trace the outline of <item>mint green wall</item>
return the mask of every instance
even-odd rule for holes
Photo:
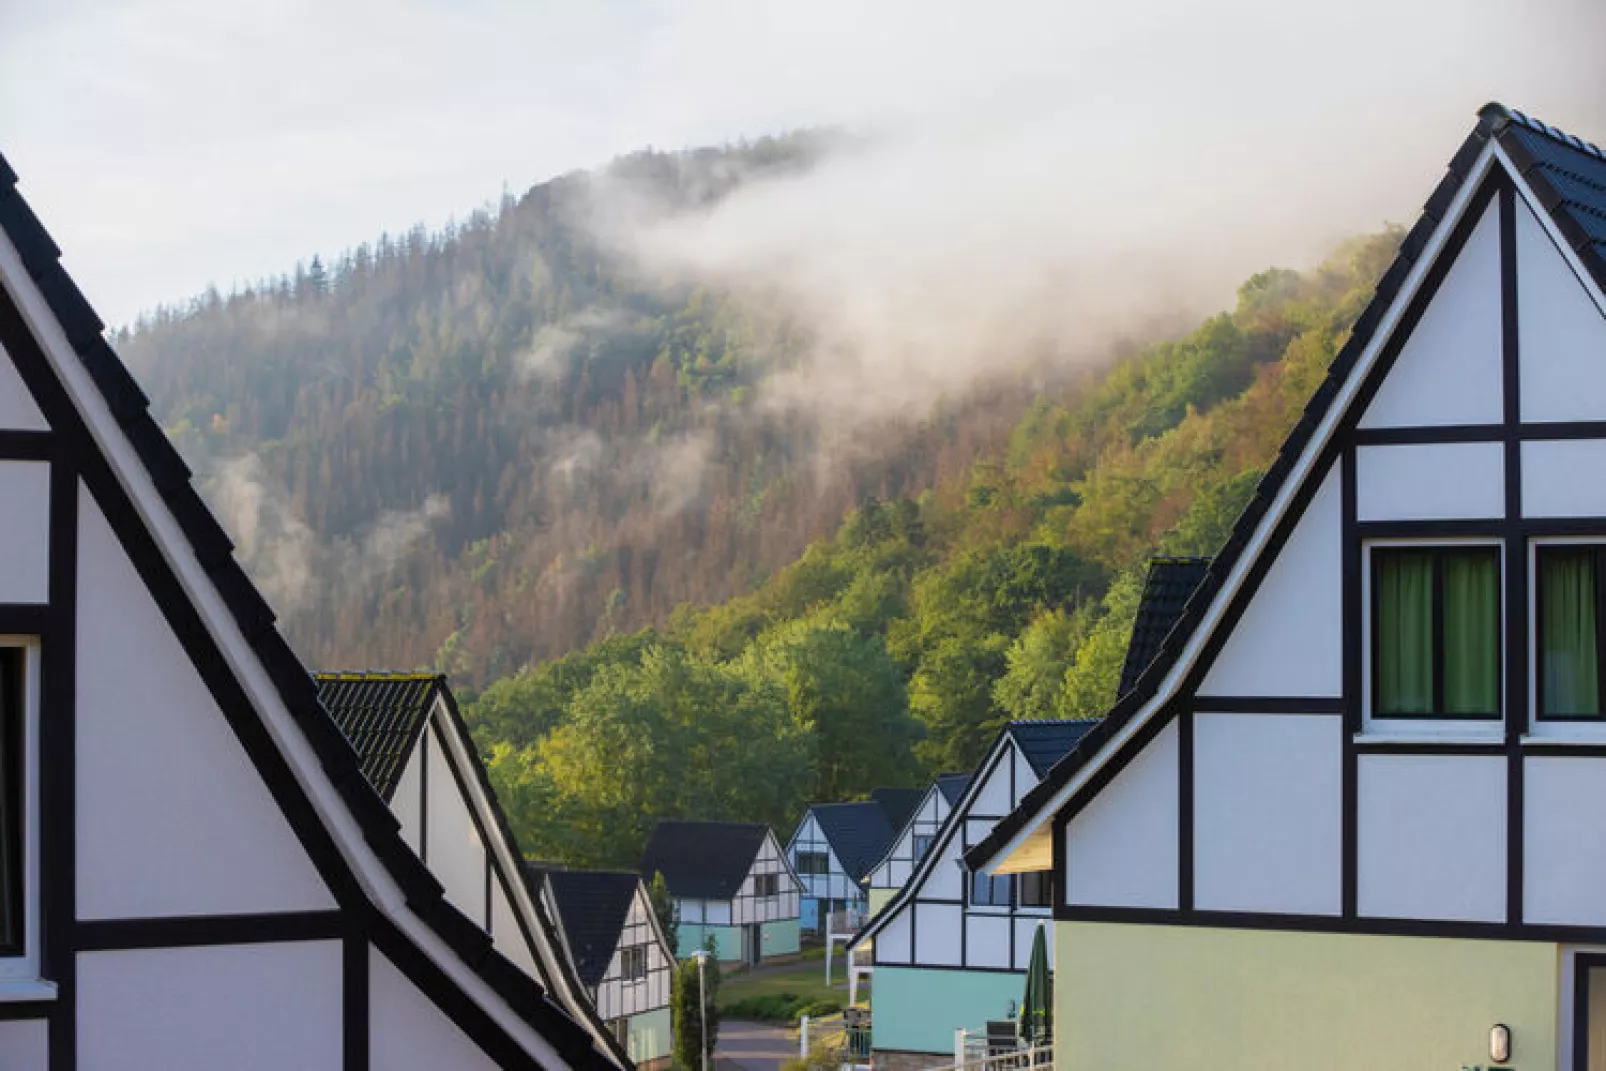
[[[672,1052],[671,1010],[667,1006],[629,1017],[628,1026],[627,1052],[633,1062],[641,1063],[670,1056]]]
[[[684,960],[703,948],[708,937],[712,935],[716,940],[715,957],[722,962],[732,962],[741,960],[742,947],[740,928],[735,926],[701,924],[680,922],[678,926],[678,956]]]
[[[955,1033],[958,1028],[983,1029],[987,1021],[1005,1019],[1024,994],[1025,972],[946,970],[876,966],[871,981],[872,1041],[873,1049],[953,1054]]]
[[[800,949],[800,923],[797,918],[780,920],[761,924],[761,956],[765,958],[776,956],[796,954]]]

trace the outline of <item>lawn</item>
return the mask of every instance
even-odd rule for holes
[[[720,988],[718,1003],[722,1010],[734,1004],[754,998],[777,998],[791,996],[804,1005],[831,1000],[845,1005],[847,998],[847,983],[844,959],[839,956],[833,956],[833,985],[825,986],[823,952],[811,949],[800,962],[780,968],[759,968],[757,972],[744,972],[725,977]],[[860,987],[862,996],[866,987]]]

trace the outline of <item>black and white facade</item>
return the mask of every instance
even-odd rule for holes
[[[561,938],[580,981],[611,1034],[637,1067],[651,1067],[668,1062],[673,1052],[670,1004],[675,957],[653,910],[648,893],[638,874],[545,868],[531,863],[526,870],[542,902],[558,921]]]
[[[1606,805],[1606,267],[1606,153],[1496,104],[1486,109],[1233,534],[1131,694],[966,861],[980,871],[1056,874],[1059,955],[1107,988],[1059,989],[1076,1053],[1061,1066],[1106,1066],[1112,1052],[1143,1053],[1105,1027],[1128,1013],[1113,995],[1140,983],[1122,964],[1143,961],[1146,1006],[1160,1025],[1226,991],[1238,1001],[1199,1018],[1240,1039],[1243,1066],[1269,1066],[1293,1051],[1265,1022],[1297,1020],[1314,1048],[1347,1036],[1356,1065],[1484,1064],[1491,1023],[1512,1031],[1519,1065],[1587,1071],[1606,1067],[1606,842],[1597,819]],[[1391,1038],[1389,1053],[1368,1050],[1366,1038]],[[1399,993],[1402,1003],[1364,1001],[1364,994]],[[1278,990],[1254,988],[1261,976],[1286,979]],[[1158,1032],[1154,1053],[1179,1040]]]
[[[719,961],[752,963],[798,953],[801,885],[769,826],[754,823],[674,820],[659,822],[650,837],[640,867],[644,882],[661,873],[676,907],[678,955],[684,958],[711,944]]]
[[[969,782],[971,775],[960,773],[941,774],[929,788],[882,858],[873,867],[867,880],[871,915],[880,910],[913,876],[915,869],[935,842],[938,834]]]
[[[314,683],[274,628],[274,617],[231,556],[231,544],[208,512],[137,387],[102,337],[102,325],[60,265],[56,248],[16,189],[14,173],[0,161],[0,1051],[0,1066],[17,1071],[403,1069],[612,1067],[591,1036],[457,908],[399,832],[399,823],[363,776],[355,754],[320,703]]]
[[[787,847],[788,858],[802,885],[801,927],[805,932],[850,934],[861,926],[868,915],[869,899],[866,883],[871,869],[885,855],[897,833],[908,820],[921,795],[918,789],[877,789],[869,800],[815,805],[806,812]]]
[[[605,1025],[564,946],[553,910],[526,885],[522,856],[444,674],[361,671],[315,673],[321,700],[357,752],[364,773],[400,823],[400,835],[441,884],[447,900],[490,937],[494,948],[536,980],[622,1064],[628,1057]]]
[[[1025,969],[1037,923],[1052,917],[1048,881],[1036,874],[1021,882],[1012,877],[967,873],[962,862],[966,851],[983,840],[1094,723],[1082,721],[1011,722],[1000,734],[899,892],[874,916],[849,947],[871,946],[872,965],[1011,972]]]

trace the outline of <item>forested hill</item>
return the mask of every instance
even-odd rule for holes
[[[526,850],[579,863],[629,865],[656,817],[760,818],[788,830],[809,802],[857,797],[882,784],[917,784],[939,771],[971,769],[1007,718],[1102,717],[1112,701],[1150,554],[1213,555],[1366,303],[1400,236],[1392,231],[1347,245],[1313,272],[1267,271],[1245,282],[1233,312],[1212,318],[1180,341],[1159,345],[1116,363],[1099,381],[1040,393],[999,448],[917,498],[864,498],[837,529],[756,589],[716,605],[678,609],[665,629],[622,635],[495,683],[471,706],[470,717]]]
[[[1178,340],[1127,353],[1095,375],[1070,364],[994,374],[927,410],[896,409],[844,440],[828,412],[770,404],[770,388],[808,363],[812,325],[755,295],[651,278],[595,235],[600,202],[678,214],[707,207],[745,184],[808,169],[832,146],[826,135],[806,134],[719,150],[630,156],[601,171],[557,178],[435,234],[418,228],[242,290],[156,313],[116,339],[305,661],[321,668],[431,666],[451,673],[526,851],[577,864],[631,865],[655,819],[679,816],[770,821],[785,830],[809,801],[841,799],[971,766],[1006,718],[1099,717],[1111,699],[1149,555],[1213,553],[1364,305],[1400,237],[1393,231],[1350,243],[1309,273],[1270,269],[1243,283],[1235,306]],[[1028,366],[1001,352],[989,366]]]
[[[630,155],[602,171],[562,176],[436,233],[417,228],[227,295],[209,293],[185,306],[156,311],[116,340],[304,659],[316,666],[442,667],[469,688],[610,634],[664,622],[677,604],[715,602],[748,589],[833,530],[860,497],[915,495],[996,447],[1030,399],[1024,384],[1007,383],[956,402],[937,424],[889,422],[849,457],[821,465],[817,420],[755,404],[754,387],[795,359],[808,334],[780,314],[689,285],[642,279],[595,237],[599,196],[629,190],[631,203],[666,213],[698,208],[749,182],[810,167],[831,137],[807,133],[725,149]]]

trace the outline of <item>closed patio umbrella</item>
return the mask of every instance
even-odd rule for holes
[[[1025,1047],[1036,1047],[1048,1044],[1052,1037],[1052,981],[1049,968],[1045,930],[1040,922],[1034,937],[1028,966],[1024,993],[1019,1015],[1018,1033]]]

